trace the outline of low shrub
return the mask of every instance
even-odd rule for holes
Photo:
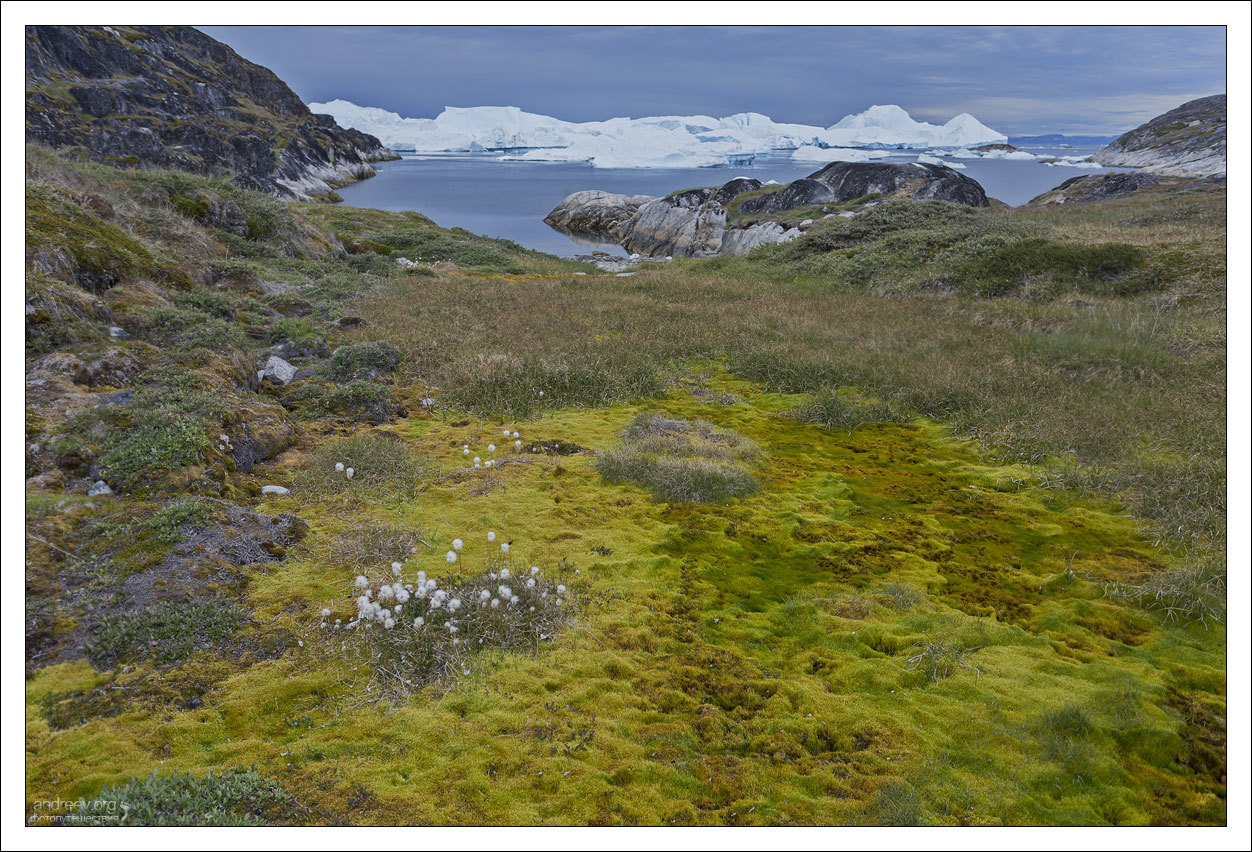
[[[110,668],[116,664],[150,658],[160,664],[178,663],[198,650],[223,646],[250,618],[247,612],[226,598],[210,598],[202,601],[168,602],[159,603],[137,612],[106,617],[92,628],[87,647],[87,659],[98,669]]]
[[[373,382],[359,380],[338,386],[326,386],[311,382],[302,383],[282,399],[283,405],[298,412],[303,417],[337,416],[359,423],[380,424],[402,414],[403,410],[397,403],[388,387]]]
[[[337,381],[345,382],[360,378],[373,379],[382,374],[394,371],[399,363],[400,357],[398,351],[391,343],[384,341],[368,341],[338,347],[333,351],[328,367],[330,375]]]
[[[1136,581],[1115,581],[1102,584],[1103,592],[1107,597],[1128,602],[1145,609],[1162,613],[1167,621],[1196,622],[1206,625],[1224,621],[1227,609],[1227,572],[1224,559],[1218,556],[1196,560],[1181,567],[1155,572]]]
[[[105,787],[90,801],[109,809],[109,815],[120,814],[118,821],[105,821],[110,825],[155,826],[262,826],[291,821],[294,800],[279,782],[267,780],[252,770],[228,770],[218,773],[210,772],[200,777],[180,772],[162,775],[154,772],[145,778],[131,780],[122,785]]]

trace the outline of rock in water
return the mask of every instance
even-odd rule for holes
[[[640,207],[654,199],[650,196],[639,195],[629,196],[598,190],[586,190],[572,194],[565,199],[545,217],[544,221],[555,229],[577,233],[600,234],[619,239],[623,236],[622,227],[628,223]]]
[[[1227,102],[1225,93],[1193,100],[1161,115],[1125,134],[1092,156],[1093,161],[1105,166],[1135,167],[1159,174],[1189,177],[1224,177],[1226,173]]]
[[[294,380],[297,370],[292,364],[277,356],[272,355],[266,362],[263,371],[263,379],[268,380],[276,384],[285,385]]]
[[[25,29],[26,89],[26,140],[53,147],[82,146],[94,160],[125,166],[136,164],[233,177],[238,184],[300,201],[327,195],[338,185],[374,175],[371,161],[397,158],[373,136],[338,126],[330,116],[314,114],[273,72],[245,60],[228,47],[193,28],[176,26],[96,27],[78,26],[30,26]]]

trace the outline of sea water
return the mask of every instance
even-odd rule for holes
[[[377,176],[339,189],[344,205],[401,211],[418,211],[445,227],[460,227],[477,234],[508,239],[530,248],[566,257],[595,250],[624,254],[619,246],[572,238],[547,226],[542,218],[567,196],[580,190],[595,189],[630,195],[662,196],[681,189],[719,185],[738,175],[786,183],[817,171],[823,164],[791,161],[788,151],[757,156],[751,165],[710,168],[654,169],[603,169],[580,163],[521,162],[502,160],[497,152],[470,154],[407,154],[400,160],[376,164]],[[966,166],[962,173],[978,181],[990,197],[1017,206],[1073,177],[1110,171],[1045,165],[1035,161],[1007,160],[947,160]],[[1055,156],[1085,156],[1096,149],[1031,149],[1033,153]],[[878,162],[915,162],[919,151],[902,151]]]

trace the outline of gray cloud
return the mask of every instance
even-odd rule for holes
[[[826,125],[875,103],[898,103],[920,119],[941,121],[967,111],[1005,133],[1118,133],[1190,98],[1225,91],[1226,35],[1224,27],[410,27],[406,26],[292,27],[214,26],[202,28],[249,59],[273,69],[306,101],[326,101],[338,97],[416,117],[434,117],[444,106],[512,105],[570,120],[677,113],[725,114],[757,110],[780,120]]]

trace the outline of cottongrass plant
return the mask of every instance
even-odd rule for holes
[[[316,643],[325,654],[344,657],[373,673],[369,692],[378,698],[402,695],[436,684],[449,687],[470,674],[475,657],[488,650],[533,651],[552,638],[574,618],[577,606],[565,584],[564,567],[548,572],[537,566],[522,566],[509,555],[510,543],[495,544],[496,532],[489,532],[482,570],[470,576],[459,574],[440,580],[397,560],[382,572],[362,573],[353,580],[350,601],[337,608],[322,608]],[[444,556],[449,567],[460,564],[467,545],[458,537]]]

